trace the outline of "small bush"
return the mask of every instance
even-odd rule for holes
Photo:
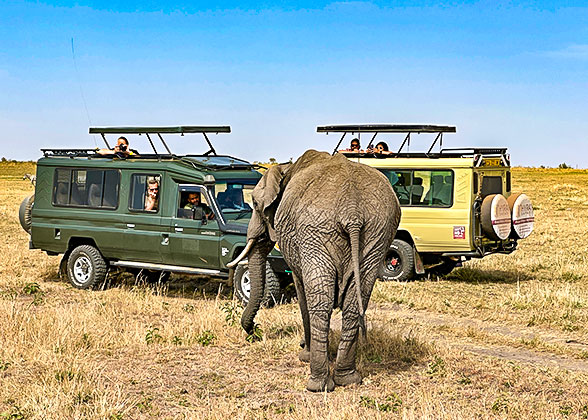
[[[151,344],[158,343],[163,341],[163,337],[159,334],[159,328],[155,327],[153,329],[153,327],[148,329],[145,338],[145,340],[147,344]]]
[[[213,344],[216,339],[216,335],[211,331],[209,330],[205,330],[196,338],[197,342],[203,346],[207,346]]]
[[[253,328],[253,332],[246,337],[246,341],[252,343],[256,341],[261,341],[263,338],[263,331],[258,324],[255,324]]]
[[[237,324],[241,316],[241,310],[239,306],[233,302],[227,302],[221,306],[221,311],[225,312],[225,321],[228,325],[233,326]]]
[[[40,293],[41,293],[41,289],[40,285],[36,282],[31,282],[26,284],[23,288],[23,292],[24,294],[33,295]]]
[[[444,376],[446,372],[446,365],[444,360],[437,356],[435,356],[433,361],[429,362],[427,366],[427,374],[430,376]]]
[[[371,397],[363,396],[360,397],[360,404],[365,407],[372,408],[382,412],[398,412],[398,411],[402,405],[402,401],[396,393],[392,393],[392,394],[386,397],[384,401],[380,402]]]

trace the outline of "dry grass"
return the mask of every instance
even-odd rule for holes
[[[338,389],[330,395],[312,394],[304,391],[309,368],[297,360],[301,330],[298,308],[293,304],[261,311],[258,320],[263,330],[263,341],[248,343],[238,324],[239,308],[225,293],[218,293],[203,283],[173,281],[167,289],[135,285],[130,278],[102,291],[79,291],[56,279],[59,257],[49,257],[37,250],[28,250],[28,237],[18,225],[17,210],[20,200],[33,191],[29,183],[21,180],[23,172],[32,172],[32,165],[0,165],[2,245],[0,249],[0,419],[64,419],[209,418],[216,419],[287,418],[291,419],[446,418],[588,418],[588,327],[588,260],[588,171],[566,170],[514,169],[515,190],[524,191],[535,201],[537,221],[535,233],[512,256],[495,256],[466,265],[441,281],[420,281],[406,284],[378,283],[367,315],[371,324],[367,342],[361,345],[359,365],[364,377],[364,385]],[[332,338],[339,336],[336,326]]]

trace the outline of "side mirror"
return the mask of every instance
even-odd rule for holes
[[[193,220],[201,220],[204,218],[205,220],[205,216],[202,208],[200,207],[196,207],[192,209],[192,216]]]
[[[214,186],[216,181],[213,175],[209,174],[208,174],[204,176],[203,181],[204,185],[208,187],[210,187]]]

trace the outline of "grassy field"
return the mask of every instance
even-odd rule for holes
[[[494,256],[466,264],[444,279],[399,283],[378,283],[368,310],[369,336],[360,349],[360,369],[365,377],[363,385],[337,389],[331,394],[312,394],[304,390],[309,369],[297,359],[302,326],[296,303],[260,311],[258,318],[264,333],[262,341],[249,343],[239,325],[240,308],[219,285],[176,279],[164,288],[133,284],[132,277],[113,279],[114,286],[98,291],[79,291],[57,278],[58,258],[28,248],[28,236],[20,227],[17,216],[19,202],[33,190],[22,174],[35,171],[32,164],[1,163],[0,170],[0,227],[2,234],[0,253],[0,419],[202,419],[342,419],[403,418],[407,419],[518,418],[588,418],[588,170],[513,169],[513,190],[526,192],[535,203],[536,231],[511,256]],[[339,334],[340,313],[334,314],[332,338]]]

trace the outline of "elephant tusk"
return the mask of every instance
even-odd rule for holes
[[[245,258],[250,251],[253,245],[254,241],[254,239],[250,239],[247,243],[246,247],[244,249],[238,257],[234,260],[227,264],[227,268],[232,268],[236,266],[241,260]]]

